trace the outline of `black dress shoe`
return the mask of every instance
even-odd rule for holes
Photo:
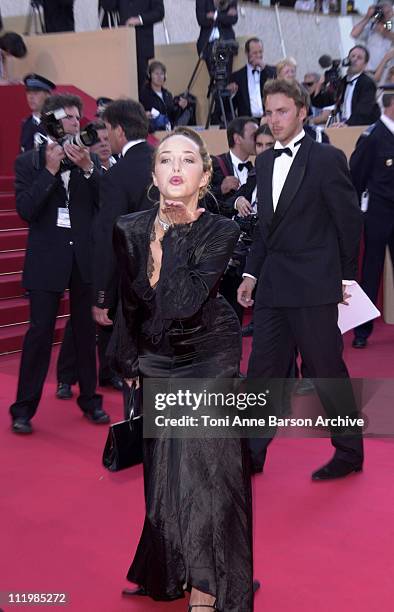
[[[84,412],[84,415],[87,419],[96,424],[106,424],[110,422],[110,418],[108,414],[101,408],[99,407],[94,408],[94,409],[87,411]]]
[[[366,348],[367,344],[367,340],[366,338],[356,337],[353,339],[352,346],[354,348],[361,349]]]
[[[248,337],[253,336],[254,326],[253,321],[252,320],[249,324],[242,328],[242,337]]]
[[[132,596],[147,596],[147,593],[144,587],[137,587],[133,589],[127,588],[126,588],[122,590],[122,595],[127,597]]]
[[[362,465],[353,465],[345,461],[338,459],[333,458],[331,461],[321,468],[312,473],[312,480],[317,481],[338,479],[346,476],[352,473],[356,473],[362,471]]]
[[[59,399],[71,399],[73,396],[72,390],[70,384],[66,383],[59,382],[57,387],[56,396]]]
[[[31,434],[33,431],[31,424],[29,419],[21,417],[14,419],[12,425],[12,430],[14,433],[21,434]]]
[[[100,378],[99,379],[99,386],[104,387],[108,386],[112,386],[115,390],[122,391],[123,389],[123,381],[119,376],[115,375],[108,379]]]

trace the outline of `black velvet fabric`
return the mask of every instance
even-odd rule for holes
[[[145,440],[144,463],[146,514],[143,530],[136,554],[127,576],[129,580],[143,586],[151,597],[157,600],[173,600],[184,596],[185,589],[196,588],[217,597],[217,608],[223,612],[249,612],[253,611],[252,564],[252,513],[249,466],[244,441],[237,439],[150,440]],[[206,212],[193,224],[170,228],[163,239],[163,255],[159,282],[154,289],[149,284],[147,269],[151,230],[158,209],[123,216],[115,227],[114,244],[121,270],[122,310],[115,339],[118,349],[117,364],[124,376],[139,374],[145,382],[148,377],[174,377],[197,378],[232,377],[237,375],[241,353],[241,341],[239,323],[233,311],[223,298],[216,297],[217,287],[238,238],[239,230],[235,223],[220,216]],[[116,342],[118,334],[124,335],[122,341]]]

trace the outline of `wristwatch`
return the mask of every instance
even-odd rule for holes
[[[85,171],[84,172],[83,174],[86,179],[88,179],[92,176],[95,167],[93,161],[92,164],[89,170]]]

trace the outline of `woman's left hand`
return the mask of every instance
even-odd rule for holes
[[[193,210],[188,209],[184,203],[176,201],[165,200],[164,205],[162,209],[162,213],[166,216],[168,220],[171,225],[185,224],[189,224],[194,222],[198,220],[201,215],[205,212],[205,208],[200,208]]]

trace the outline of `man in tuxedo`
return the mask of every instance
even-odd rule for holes
[[[41,112],[44,102],[51,94],[55,88],[55,84],[39,74],[27,74],[23,80],[25,85],[27,102],[32,113],[28,118],[23,121],[21,130],[20,143],[21,153],[33,149],[34,145],[34,135],[38,132],[45,133],[45,129],[41,121]]]
[[[263,89],[266,81],[276,77],[276,67],[265,64],[263,57],[264,51],[263,44],[260,39],[253,37],[246,41],[245,46],[245,52],[247,59],[247,64],[242,68],[231,75],[228,87],[234,95],[233,100],[234,109],[238,116],[251,116],[260,119],[264,113],[263,100]]]
[[[74,0],[42,0],[44,15],[45,29],[47,33],[74,31],[75,27],[74,22]]]
[[[338,304],[349,297],[344,291],[344,283],[356,278],[362,221],[356,193],[353,187],[344,154],[330,145],[321,145],[305,135],[303,124],[307,113],[308,97],[301,85],[283,80],[271,80],[264,88],[264,102],[268,123],[276,142],[273,148],[260,155],[256,160],[257,194],[259,205],[259,222],[238,294],[239,301],[244,307],[252,304],[252,293],[258,279],[255,299],[253,344],[248,369],[248,378],[283,379],[288,377],[294,364],[294,347],[298,347],[308,375],[315,378],[315,386],[328,417],[358,414],[347,369],[342,357],[343,341],[337,324]],[[338,432],[331,431],[335,454],[331,461],[312,475],[313,480],[328,480],[361,470],[363,461],[363,443],[358,431]],[[255,471],[262,471],[269,438],[261,440],[251,440],[252,463]]]
[[[213,158],[213,172],[211,184],[211,190],[219,205],[219,212],[231,218],[241,210],[234,203],[234,195],[239,188],[247,182],[248,174],[254,169],[249,157],[255,155],[255,143],[254,134],[258,127],[256,122],[251,117],[237,117],[230,122],[227,129],[227,135],[229,151]],[[237,290],[240,281],[239,268],[231,262],[221,282],[219,290],[235,311],[241,323],[243,311],[237,301]],[[242,201],[239,206],[244,206]]]
[[[152,148],[146,141],[148,133],[148,121],[144,109],[140,103],[129,99],[122,99],[109,103],[102,116],[108,131],[112,154],[120,154],[120,159],[102,178],[100,189],[100,210],[96,223],[94,241],[95,291],[93,313],[96,322],[102,325],[112,325],[112,320],[109,315],[112,315],[117,302],[118,277],[112,243],[113,226],[119,216],[150,208],[157,199],[152,191],[151,200],[148,196],[148,189],[152,181]]]
[[[61,125],[65,134],[75,135],[78,131],[82,107],[80,98],[69,95],[55,95],[47,98],[42,110],[44,125],[52,138],[39,153],[31,150],[16,159],[16,207],[20,216],[29,223],[29,232],[23,276],[23,286],[29,291],[30,309],[30,326],[25,336],[22,353],[16,402],[10,408],[14,433],[27,434],[32,432],[31,420],[37,410],[49,366],[54,332],[59,303],[65,289],[70,288],[70,310],[77,360],[77,369],[80,392],[78,404],[85,416],[92,422],[98,424],[109,423],[109,418],[102,408],[102,396],[96,394],[96,356],[95,327],[91,315],[92,287],[92,225],[98,206],[98,189],[100,172],[93,162],[87,149],[68,142],[61,146],[55,139],[56,135],[49,122],[52,113],[62,114]]]
[[[118,11],[120,25],[124,25],[135,28],[138,78],[138,87],[140,93],[147,76],[147,72],[149,59],[154,58],[154,40],[153,25],[163,20],[164,16],[164,7],[163,0],[100,0],[100,4],[103,9],[107,11]]]
[[[350,168],[353,181],[360,198],[362,193],[367,189],[369,194],[368,208],[364,215],[364,248],[361,283],[362,287],[372,301],[376,303],[385,260],[386,246],[389,247],[392,261],[394,262],[394,84],[392,90],[384,93],[382,100],[383,110],[381,117],[374,125],[369,127],[359,139],[350,160]],[[354,333],[353,348],[364,349],[367,345],[367,341],[373,330],[373,321],[369,321],[355,328]]]
[[[376,85],[374,80],[365,73],[366,68],[369,60],[369,53],[365,46],[360,45],[356,45],[349,52],[348,57],[350,64],[346,75],[341,81],[337,93],[326,92],[318,93],[311,97],[311,103],[320,107],[327,106],[335,104],[334,114],[340,119],[341,124],[350,126],[361,125],[370,125],[379,119],[380,115],[380,110],[376,100]]]
[[[197,43],[197,49],[199,56],[203,58],[206,62],[209,74],[212,75],[213,70],[212,59],[212,49],[214,42],[220,38],[222,40],[235,40],[235,35],[233,27],[238,20],[237,0],[232,0],[222,9],[218,0],[196,0],[196,15],[198,23],[200,27],[200,34]]]

